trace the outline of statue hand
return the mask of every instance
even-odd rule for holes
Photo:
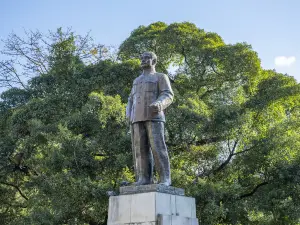
[[[126,124],[128,128],[129,126],[129,132],[128,133],[132,132],[130,131],[131,129],[131,124],[132,126],[131,120],[132,119],[128,118],[126,120]]]
[[[150,105],[149,107],[155,112],[160,112],[161,110],[161,104],[159,102],[155,102],[151,104]]]

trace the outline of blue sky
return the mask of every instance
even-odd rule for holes
[[[38,29],[45,32],[61,27],[72,27],[76,33],[84,35],[89,31],[96,42],[107,45],[118,45],[129,36],[131,31],[141,25],[146,25],[158,21],[162,21],[167,23],[188,21],[196,24],[199,28],[209,31],[218,33],[227,43],[246,42],[252,45],[253,49],[258,52],[263,68],[270,69],[275,69],[279,72],[286,73],[293,76],[300,82],[300,1],[296,0],[212,0],[208,1],[200,0],[155,0],[147,1],[125,0],[24,0],[0,0],[0,39],[5,39],[12,30],[22,36],[25,29]]]

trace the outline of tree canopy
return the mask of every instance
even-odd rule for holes
[[[125,108],[134,78],[141,73],[138,57],[143,51],[154,51],[158,57],[157,70],[169,74],[175,94],[174,102],[167,110],[166,139],[171,161],[172,180],[173,186],[185,188],[187,194],[196,198],[197,214],[200,224],[236,225],[241,224],[269,225],[300,224],[300,86],[293,77],[262,68],[258,54],[246,43],[226,44],[218,34],[205,31],[188,22],[168,24],[158,22],[145,26],[138,26],[120,46],[116,52],[106,46],[94,44],[89,35],[82,37],[69,30],[59,29],[48,34],[38,32],[27,32],[24,39],[12,33],[4,42],[4,49],[0,52],[9,58],[0,62],[0,86],[7,89],[0,95],[0,224],[82,224],[99,225],[106,224],[109,195],[116,192],[123,181],[133,182],[134,176],[129,128],[125,116]]]

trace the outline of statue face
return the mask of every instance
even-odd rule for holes
[[[141,67],[144,68],[151,68],[149,67],[154,66],[156,62],[155,61],[154,59],[153,61],[152,55],[148,53],[143,53],[140,58],[141,62]]]

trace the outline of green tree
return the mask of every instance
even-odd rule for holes
[[[35,47],[22,54],[19,49],[24,49],[30,41],[16,42],[18,35],[9,36],[4,53],[16,53],[31,66],[31,77],[27,82],[21,79],[22,74],[16,77],[13,70],[7,70],[5,62],[0,63],[3,86],[11,87],[1,94],[0,113],[0,224],[106,224],[109,193],[117,192],[122,180],[133,181],[133,167],[130,138],[125,117],[125,107],[133,80],[140,72],[138,56],[144,51],[155,51],[159,60],[158,70],[167,73],[170,66],[176,69],[171,78],[175,96],[174,103],[167,109],[166,137],[171,159],[173,185],[185,188],[188,195],[196,197],[197,215],[201,224],[277,224],[299,224],[300,159],[299,114],[300,104],[299,85],[293,77],[262,68],[256,52],[246,43],[226,44],[218,34],[207,32],[188,22],[167,24],[158,22],[134,30],[120,47],[117,56],[110,55],[108,48],[91,43],[89,37],[81,38],[73,32],[59,29],[52,34],[50,44],[44,50],[46,57],[44,62]],[[44,40],[45,36],[39,33],[36,40]],[[13,60],[8,68],[14,68]],[[42,62],[46,69],[41,66],[38,62]]]

